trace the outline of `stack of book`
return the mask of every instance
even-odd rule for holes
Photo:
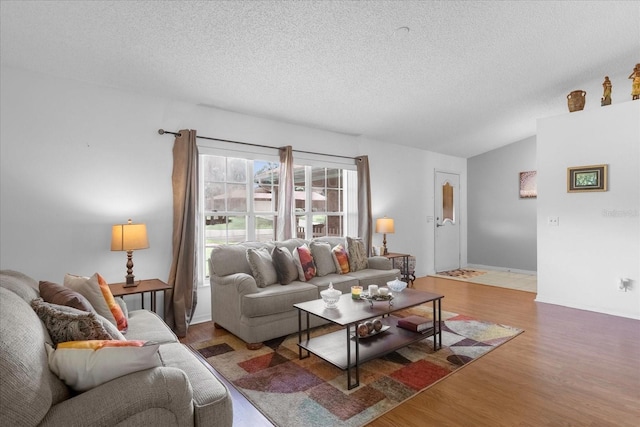
[[[416,332],[424,332],[429,329],[433,327],[433,321],[422,316],[412,315],[398,320],[398,327],[399,327]]]

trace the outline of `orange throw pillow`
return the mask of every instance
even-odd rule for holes
[[[92,277],[86,277],[78,276],[67,274],[64,279],[64,285],[81,294],[91,303],[96,312],[107,319],[116,326],[119,331],[126,331],[128,327],[128,322],[126,317],[122,310],[115,300],[105,279],[100,274],[96,273]]]

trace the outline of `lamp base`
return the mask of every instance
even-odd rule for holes
[[[125,288],[138,286],[139,283],[136,283],[133,275],[127,275],[125,284],[122,286]]]
[[[134,265],[132,259],[132,250],[128,250],[127,253],[127,265],[126,263],[127,270],[126,281],[125,285],[122,286],[125,287],[135,287],[139,284],[135,283],[133,272],[133,267]]]

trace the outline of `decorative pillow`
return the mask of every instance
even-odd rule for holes
[[[294,248],[292,255],[298,274],[298,280],[305,282],[306,282],[305,276],[304,275],[304,271],[302,267],[300,258],[298,250],[298,248]]]
[[[331,245],[326,242],[322,242],[312,241],[310,244],[310,248],[316,268],[316,272],[317,276],[325,276],[332,273],[336,273],[336,269],[331,250]]]
[[[122,297],[116,297],[114,298],[116,302],[120,307],[122,311],[124,316],[128,319],[129,318],[128,309],[126,303]]]
[[[350,271],[354,272],[368,268],[367,254],[365,249],[363,240],[359,238],[355,238],[347,237],[347,246],[349,258]]]
[[[251,248],[246,249],[246,257],[252,271],[252,274],[255,279],[257,286],[262,288],[277,283],[278,278],[276,270],[273,264],[271,255],[266,248],[261,248],[257,249]]]
[[[277,273],[278,280],[281,285],[286,285],[297,279],[299,274],[293,257],[290,251],[285,247],[274,247],[272,254],[272,261]]]
[[[90,312],[93,311],[93,308],[88,300],[81,294],[59,284],[47,281],[39,281],[39,289],[40,295],[46,302],[54,304],[67,306],[75,308],[79,310]]]
[[[77,341],[60,343],[55,350],[51,346],[46,345],[49,367],[58,377],[74,390],[81,392],[88,390],[113,379],[138,371],[161,366],[161,362],[158,353],[159,343],[132,340],[130,341]]]
[[[64,285],[69,288],[83,295],[90,303],[96,312],[110,321],[121,331],[126,331],[128,327],[127,319],[120,307],[116,302],[106,281],[100,274],[96,273],[92,277],[86,277],[78,276],[67,274],[64,279]]]
[[[106,330],[101,322],[97,318],[95,313],[82,311],[71,307],[44,302],[40,297],[31,302],[32,307],[47,329],[54,344],[67,341],[86,340],[111,340],[115,338]]]
[[[335,265],[336,271],[340,274],[344,274],[349,273],[350,270],[348,253],[344,246],[338,243],[332,250],[332,257]]]
[[[293,256],[297,268],[299,273],[299,280],[303,281],[307,281],[316,276],[316,269],[312,255],[309,248],[306,244],[294,249]]]

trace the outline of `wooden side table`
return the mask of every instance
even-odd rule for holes
[[[137,286],[133,287],[123,287],[127,283],[122,282],[122,283],[109,284],[110,289],[114,297],[140,294],[141,298],[141,306],[144,310],[144,293],[150,293],[151,311],[156,312],[157,307],[156,296],[157,291],[161,291],[166,295],[166,290],[171,289],[171,286],[164,282],[158,279],[148,279],[139,281]]]
[[[402,280],[406,282],[411,286],[413,286],[413,281],[411,272],[409,270],[409,260],[410,254],[388,252],[387,254],[381,255],[391,260],[398,258],[403,258],[404,267],[401,272],[402,276]]]

